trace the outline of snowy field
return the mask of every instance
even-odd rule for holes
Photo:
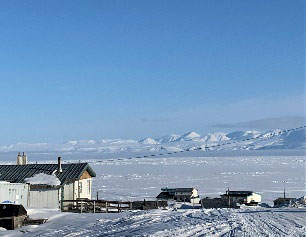
[[[262,201],[271,204],[273,200],[282,195],[285,186],[287,196],[294,197],[299,197],[305,195],[306,191],[306,182],[305,178],[306,164],[306,156],[262,156],[258,157],[242,156],[240,157],[201,157],[161,158],[156,158],[92,161],[91,165],[97,174],[93,186],[93,195],[99,190],[99,197],[103,199],[112,200],[125,200],[154,199],[159,193],[161,187],[194,187],[198,189],[201,197],[212,196],[217,196],[223,193],[229,188],[232,190],[249,190],[257,192],[262,195]]]
[[[89,160],[90,164],[97,174],[93,182],[93,197],[98,190],[100,199],[119,200],[131,200],[154,199],[159,193],[161,187],[194,187],[198,189],[201,197],[212,196],[217,196],[225,192],[228,187],[232,190],[251,190],[262,194],[262,201],[271,205],[273,200],[282,195],[283,190],[286,186],[286,196],[291,197],[299,197],[306,194],[306,181],[305,177],[306,165],[306,156],[238,156],[236,157],[186,157],[127,159]],[[62,213],[55,210],[29,210],[30,216],[36,218],[48,217],[49,221],[43,225],[34,227],[29,226],[13,231],[0,231],[0,236],[306,236],[306,208],[282,208],[278,209],[257,207],[245,208],[237,209],[202,210],[198,209],[138,211],[115,214],[84,214]]]

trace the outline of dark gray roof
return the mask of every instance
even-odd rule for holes
[[[173,199],[174,197],[174,195],[169,193],[170,192],[162,192],[155,198],[160,199]]]
[[[58,165],[56,164],[28,164],[26,165],[0,165],[0,181],[6,181],[14,183],[24,183],[24,179],[29,178],[36,174],[43,173],[50,175],[57,171]],[[92,170],[88,163],[72,163],[70,164],[62,164],[62,173],[55,173],[58,178],[61,182],[63,184],[68,181],[71,181],[80,179],[81,175],[87,170],[92,177],[96,176],[95,172]]]
[[[220,196],[229,196],[227,195],[234,196],[247,196],[252,195],[253,192],[251,191],[227,191],[227,193]]]
[[[176,190],[174,191],[179,192],[192,192],[194,188],[176,188]]]
[[[274,202],[287,202],[288,200],[288,202],[296,199],[294,198],[286,198],[280,197],[273,201]]]

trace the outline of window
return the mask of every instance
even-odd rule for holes
[[[82,183],[83,182],[79,181],[79,193],[82,193]]]
[[[87,179],[88,185],[88,194],[90,194],[91,188],[91,183],[90,178],[88,181]]]

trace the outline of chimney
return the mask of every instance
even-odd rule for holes
[[[23,158],[20,154],[20,153],[19,151],[16,159],[17,166],[18,165],[23,165]]]
[[[27,160],[28,162],[27,158],[27,154],[26,156],[25,152],[23,152],[22,159],[23,165],[27,165]]]
[[[58,167],[57,171],[58,173],[62,173],[61,161],[61,157],[58,157]]]

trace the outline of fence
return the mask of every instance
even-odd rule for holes
[[[168,206],[167,201],[145,201],[147,200],[141,201],[118,201],[96,200],[83,200],[62,200],[62,206],[61,210],[66,212],[89,213],[116,213],[124,211],[133,210],[148,210],[152,209],[165,208]]]

